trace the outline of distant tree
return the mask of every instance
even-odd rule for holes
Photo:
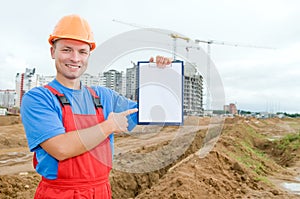
[[[220,110],[213,110],[213,114],[228,114],[229,112],[228,111]]]
[[[283,114],[288,117],[295,118],[296,118],[300,117],[300,114],[298,113],[291,114],[284,112]]]
[[[239,113],[242,115],[248,115],[253,113],[251,111],[239,110]]]

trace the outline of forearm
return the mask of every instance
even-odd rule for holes
[[[106,120],[101,123],[91,127],[70,132],[59,135],[51,138],[40,144],[42,148],[48,152],[52,156],[59,160],[64,160],[68,158],[74,157],[92,149],[95,147],[108,137],[112,132],[116,133],[125,132],[127,131],[128,124],[128,120],[126,116],[138,111],[138,109],[130,109],[126,111],[119,113],[115,113],[111,112]]]
[[[46,151],[55,158],[59,160],[64,160],[73,157],[77,156],[94,148],[108,137],[112,132],[108,122],[104,120],[104,122],[88,128],[75,131],[73,131],[56,136],[42,143],[41,146]]]
[[[105,121],[92,127],[80,130],[77,131],[77,136],[79,139],[81,144],[85,150],[83,152],[89,151],[95,147],[107,138],[113,131],[113,130],[109,124],[108,121]]]

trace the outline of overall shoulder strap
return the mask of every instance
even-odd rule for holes
[[[62,120],[63,124],[66,129],[69,129],[70,126],[74,126],[74,116],[72,110],[71,105],[69,101],[65,96],[65,95],[59,92],[55,89],[49,85],[45,85],[44,87],[48,89],[56,96],[60,103],[62,110]]]
[[[86,87],[89,91],[91,94],[93,98],[94,105],[96,110],[98,121],[100,122],[104,121],[103,107],[101,103],[100,98],[96,93],[91,87],[86,86]]]
[[[93,97],[93,101],[96,108],[103,108],[103,107],[100,101],[100,98],[92,88],[87,86],[87,88],[90,92]]]
[[[44,87],[48,89],[57,97],[60,102],[60,103],[62,106],[63,107],[66,105],[70,105],[70,104],[69,100],[65,97],[65,95],[59,92],[55,89],[49,85],[45,85]]]

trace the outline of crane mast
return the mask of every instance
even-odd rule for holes
[[[273,49],[275,48],[260,46],[244,44],[241,44],[229,42],[213,40],[202,40],[196,39],[194,40],[193,40],[193,44],[196,44],[196,46],[192,45],[193,46],[186,46],[186,49],[190,48],[194,48],[199,49],[199,43],[206,43],[207,45],[207,67],[206,65],[207,72],[206,70],[207,78],[206,76],[207,84],[207,96],[206,101],[207,99],[206,106],[207,110],[211,110],[210,98],[209,93],[210,87],[211,59],[210,61],[211,49],[211,44],[222,45],[232,46],[237,47],[258,48],[267,49]],[[176,60],[177,44],[177,39],[181,39],[186,41],[188,44],[191,40],[192,41],[190,38],[173,33],[169,34],[168,35],[173,39],[173,60]],[[113,22],[121,23],[121,24],[137,28],[146,28],[148,27],[132,23],[129,23],[118,20],[113,19]],[[161,31],[153,29],[149,29],[149,31],[152,31],[157,32],[163,34],[167,34],[166,32]]]

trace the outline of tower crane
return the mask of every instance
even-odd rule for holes
[[[208,44],[207,45],[207,67],[206,65],[207,73],[207,90],[209,90],[210,86],[210,79],[211,59],[210,61],[211,55],[211,44],[224,45],[236,47],[256,48],[267,49],[273,49],[274,51],[274,48],[270,47],[261,46],[245,44],[239,44],[230,42],[211,40],[203,40],[195,39],[195,44],[204,43]],[[210,103],[209,96],[207,96],[207,106],[206,104],[208,111],[210,108]]]
[[[211,53],[211,45],[213,44],[220,45],[224,45],[236,47],[258,48],[265,49],[274,49],[275,48],[260,46],[244,44],[240,44],[229,42],[213,40],[204,40],[196,39],[192,41],[194,43],[190,46],[186,46],[186,50],[190,49],[188,48],[193,48],[200,49],[199,47],[199,43],[203,43],[207,44],[207,67],[206,65],[207,73],[207,100],[206,104],[207,108],[207,110],[210,110],[210,100],[208,94],[209,94],[210,84],[210,71],[211,65],[210,61]],[[190,39],[190,38],[173,33],[170,34],[156,29],[149,29],[149,31],[152,31],[163,34],[168,34],[172,39],[173,37],[173,60],[176,60],[177,45],[176,43],[177,39],[181,39],[186,41],[188,43],[193,40]],[[121,23],[121,24],[137,28],[150,28],[145,26],[132,23],[129,23],[114,19],[113,18],[113,22]]]
[[[177,44],[176,44],[177,39],[181,39],[187,41],[185,42],[190,42],[191,40],[190,38],[180,35],[179,35],[175,33],[170,33],[172,34],[168,34],[173,40],[173,60],[176,60]],[[121,24],[137,28],[150,28],[142,25],[141,25],[133,23],[129,23],[114,19],[113,18],[113,22],[121,23]],[[150,31],[152,31],[163,34],[167,34],[166,32],[157,30],[158,29],[153,29]]]
[[[177,39],[182,39],[188,42],[191,40],[190,38],[178,35],[178,34],[171,33],[170,35],[173,39],[173,60],[176,60],[177,45],[176,43]]]

